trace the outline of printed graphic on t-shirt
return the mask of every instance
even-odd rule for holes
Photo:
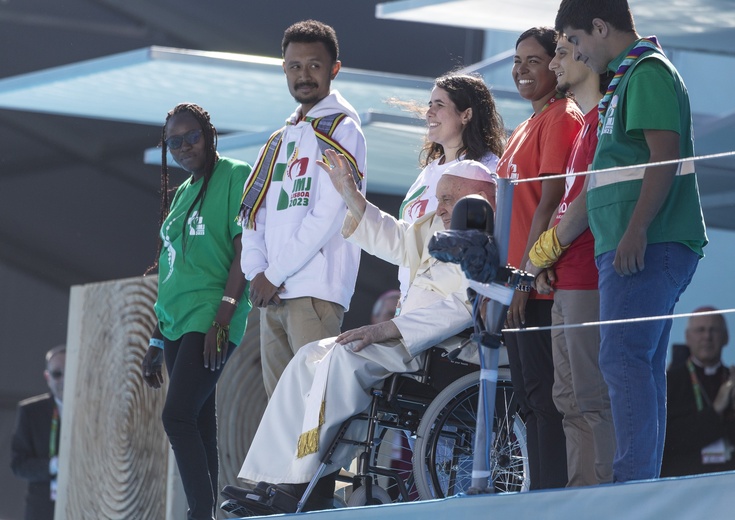
[[[614,116],[618,103],[618,96],[614,95],[611,100],[609,107],[605,115],[604,126],[602,130],[602,134],[612,134],[613,130],[614,122]]]
[[[565,191],[564,195],[561,200],[559,205],[557,219],[559,219],[563,216],[567,209],[569,204],[568,200],[570,193],[575,181],[576,177],[572,176],[565,177]],[[572,167],[567,167],[567,173],[574,173]]]
[[[509,179],[514,180],[520,179],[519,178],[519,176],[517,164],[516,164],[512,162],[513,158],[511,156],[511,162],[509,165]]]
[[[413,193],[408,195],[402,203],[399,211],[399,215],[402,220],[415,221],[422,217],[425,213],[428,205],[428,199],[422,198],[429,188],[426,186],[421,186]]]
[[[299,149],[294,141],[287,144],[287,155],[288,159],[285,165],[276,165],[285,167],[280,172],[280,178],[276,179],[274,174],[274,180],[282,180],[277,207],[278,211],[297,206],[308,206],[310,201],[312,181],[312,177],[306,175],[309,170],[309,165],[310,161],[309,157],[299,157]]]
[[[205,235],[205,226],[203,220],[198,211],[194,211],[190,217],[187,222],[188,223],[189,235],[196,236],[201,236]]]
[[[173,273],[176,256],[176,251],[170,239],[169,230],[175,222],[181,215],[172,218],[161,232],[160,235],[162,242],[162,248],[166,250],[167,254],[168,268],[169,266],[168,272],[161,283],[166,283]]]

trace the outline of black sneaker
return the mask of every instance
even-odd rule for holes
[[[248,517],[265,516],[273,514],[279,514],[281,513],[270,508],[265,508],[262,506],[256,506],[256,504],[250,504],[246,505],[234,499],[229,499],[220,504],[220,509],[238,517]]]
[[[270,485],[264,482],[260,482],[255,488],[251,489],[237,487],[229,485],[225,486],[221,492],[221,495],[229,499],[240,500],[250,499],[257,500],[260,498],[267,498],[267,490]]]
[[[288,484],[280,485],[275,485],[264,482],[260,482],[255,488],[251,489],[240,488],[235,486],[227,486],[221,491],[221,495],[228,499],[221,507],[224,511],[233,512],[239,507],[250,513],[242,516],[255,516],[296,512],[299,497],[294,492],[294,486]]]

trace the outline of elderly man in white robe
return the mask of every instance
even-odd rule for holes
[[[370,204],[357,189],[344,157],[327,150],[329,164],[321,163],[349,208],[343,227],[342,234],[367,252],[391,263],[410,268],[411,282],[398,316],[386,322],[365,326],[304,346],[289,364],[278,383],[260,424],[239,475],[240,480],[278,484],[290,493],[299,497],[316,472],[323,454],[346,419],[366,409],[371,401],[371,390],[393,373],[416,371],[422,366],[421,353],[433,346],[455,347],[460,341],[454,336],[472,325],[471,307],[466,294],[467,283],[458,265],[438,261],[430,256],[427,246],[434,233],[449,228],[454,204],[462,197],[472,194],[483,196],[495,209],[495,175],[477,161],[463,161],[447,169],[437,186],[438,209],[411,225],[399,221]],[[305,510],[327,508],[334,491],[334,478],[341,467],[348,465],[355,454],[355,447],[345,446],[334,453],[331,465],[313,492]]]

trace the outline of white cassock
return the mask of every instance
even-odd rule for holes
[[[428,254],[428,244],[435,231],[444,231],[443,222],[432,212],[409,226],[368,203],[363,219],[359,223],[348,213],[342,231],[343,235],[367,252],[387,261],[410,268],[410,285],[399,316],[392,319],[402,334],[402,339],[369,345],[357,353],[329,338],[308,344],[300,349],[284,371],[270,400],[238,477],[253,482],[265,481],[271,483],[301,483],[310,481],[341,425],[348,418],[367,409],[371,400],[370,391],[393,373],[419,370],[422,365],[421,353],[433,346],[454,347],[461,341],[454,336],[472,325],[471,307],[466,294],[467,283],[458,265],[439,262]],[[343,444],[333,455],[331,463],[324,475],[348,465],[354,456],[356,447]],[[298,442],[310,431],[319,435],[312,439],[316,452],[300,456]],[[364,437],[363,421],[357,421],[348,433],[348,438]],[[476,351],[467,346],[461,358],[475,359]],[[323,424],[319,426],[319,414],[323,407]]]

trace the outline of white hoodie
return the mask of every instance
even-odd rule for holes
[[[359,265],[360,249],[357,245],[348,243],[339,233],[348,208],[326,174],[315,162],[322,156],[310,120],[341,112],[348,116],[337,127],[331,137],[351,153],[363,175],[366,169],[366,143],[360,127],[360,120],[354,108],[335,90],[314,106],[303,121],[300,106],[287,120],[271,183],[264,202],[255,216],[255,229],[243,229],[241,266],[246,278],[251,281],[261,271],[275,287],[285,283],[285,291],[278,295],[282,299],[313,297],[340,304],[347,310],[354,291]],[[365,194],[366,182],[363,178],[361,190]],[[262,147],[259,155],[265,153]]]

